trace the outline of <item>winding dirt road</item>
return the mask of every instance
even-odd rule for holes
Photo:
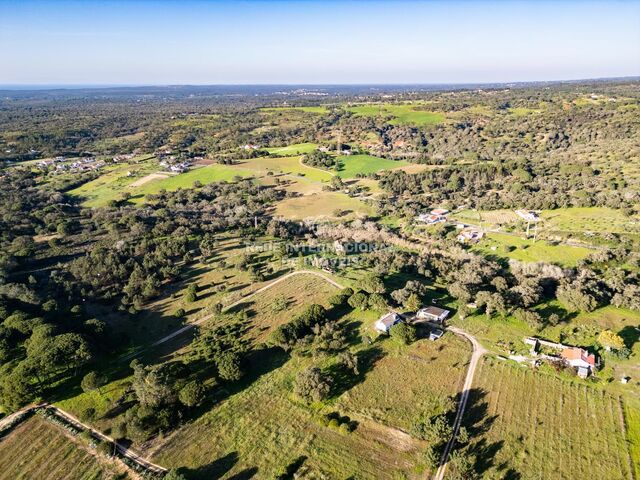
[[[313,275],[321,278],[337,288],[343,289],[344,287],[325,275],[316,271],[306,270],[299,270],[287,274],[262,287],[232,303],[224,307],[224,310],[228,310],[240,304],[290,278],[296,275],[307,274]],[[214,317],[216,314],[210,314],[186,325],[166,336],[161,338],[148,346],[144,348],[131,353],[120,358],[124,361],[129,360],[138,356],[149,349],[162,344],[206,321]]]
[[[461,329],[454,327],[448,327],[448,330],[455,334],[463,337],[469,341],[473,347],[473,351],[465,379],[458,409],[454,423],[452,436],[448,441],[442,456],[440,460],[438,469],[436,473],[433,477],[434,480],[443,480],[446,470],[449,455],[455,443],[456,438],[458,434],[464,414],[476,369],[481,358],[487,351],[477,340],[476,338]]]
[[[466,339],[472,344],[473,351],[465,379],[458,409],[454,423],[452,436],[448,441],[439,463],[439,467],[432,479],[436,480],[443,480],[446,472],[447,462],[460,428],[466,407],[475,372],[481,358],[488,351],[471,335],[457,327],[447,327],[449,331]],[[113,442],[120,453],[148,469],[152,471],[161,472],[166,471],[164,468],[141,457],[136,453],[119,444],[113,439],[90,427],[68,413],[61,410],[56,407],[50,406],[59,415],[71,422],[91,431],[98,437]],[[321,273],[309,270],[300,270],[285,275],[228,305],[223,310],[227,310],[236,306],[296,275],[314,275],[326,281],[337,288],[344,289],[342,285]],[[187,325],[160,339],[143,349],[123,357],[123,359],[132,358],[151,348],[164,343],[213,317],[215,314],[209,314]],[[26,408],[1,420],[0,425],[9,421],[14,416],[26,410]]]

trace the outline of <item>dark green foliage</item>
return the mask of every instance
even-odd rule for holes
[[[405,322],[401,322],[392,326],[390,330],[390,334],[392,338],[396,339],[407,346],[417,340],[416,330],[414,326]]]
[[[306,402],[317,401],[321,401],[327,398],[331,390],[332,384],[332,378],[325,374],[317,367],[312,367],[298,373],[295,380],[294,393]]]
[[[178,397],[181,403],[188,407],[193,407],[197,406],[201,404],[205,397],[205,389],[201,382],[191,381],[184,386],[180,391]]]

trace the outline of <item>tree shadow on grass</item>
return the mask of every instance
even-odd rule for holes
[[[339,364],[334,364],[327,369],[333,380],[333,385],[331,393],[331,397],[338,397],[366,379],[367,374],[372,370],[376,363],[384,357],[386,353],[378,346],[373,346],[365,350],[362,350],[357,353],[359,374],[356,374]]]
[[[233,451],[209,464],[198,467],[194,469],[185,468],[181,468],[180,471],[188,480],[208,480],[219,479],[229,472],[237,463],[239,459],[238,453]]]
[[[640,340],[640,328],[635,326],[631,326],[627,325],[618,333],[623,340],[627,348],[632,349],[636,343]]]
[[[462,424],[466,428],[471,439],[480,437],[489,430],[499,415],[489,415],[488,410],[488,403],[485,399],[487,392],[479,388],[470,389]],[[502,440],[490,443],[484,438],[480,438],[467,446],[468,451],[475,459],[474,469],[481,476],[491,468],[495,466],[495,457],[499,451],[503,448],[504,444]],[[506,468],[506,465],[499,465],[499,470]]]
[[[284,473],[278,477],[278,480],[293,480],[295,475],[302,466],[308,457],[303,455],[297,458],[285,467]]]
[[[228,480],[248,480],[253,478],[257,475],[258,469],[257,467],[250,467],[252,468],[247,468],[229,477]]]
[[[246,369],[246,373],[239,381],[224,383],[212,394],[208,396],[205,402],[192,412],[189,419],[196,419],[208,412],[217,404],[233,395],[237,394],[249,387],[263,376],[283,366],[289,359],[289,355],[281,349],[276,347],[272,347],[254,350],[248,353],[245,359]],[[203,361],[199,363],[201,370],[199,370],[194,366],[189,365],[192,371],[192,375],[202,378],[207,375],[211,368],[211,362]]]

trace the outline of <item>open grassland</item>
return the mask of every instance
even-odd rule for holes
[[[6,437],[0,440],[0,480],[96,480],[103,479],[128,478],[119,476],[114,465],[109,465],[107,461],[98,459],[77,442],[72,440],[66,436],[62,429],[35,415],[20,425]]]
[[[498,227],[504,224],[513,223],[517,222],[520,218],[516,215],[514,211],[505,209],[498,210],[490,211],[468,210],[463,210],[452,213],[451,216],[460,221],[488,228]]]
[[[312,365],[339,372],[332,357],[287,354],[275,349],[255,350],[250,360],[250,374],[229,392],[228,396],[197,419],[165,438],[157,440],[150,448],[154,460],[166,466],[187,467],[192,478],[273,478],[289,464],[300,460],[306,478],[417,478],[425,473],[420,454],[426,443],[414,439],[404,431],[421,412],[429,411],[457,392],[470,353],[465,342],[448,335],[439,342],[418,341],[408,348],[384,337],[368,346],[356,338],[369,332],[376,315],[372,312],[353,312],[342,319],[360,361],[361,374],[337,376],[330,398],[325,404],[302,405],[291,392],[297,372]],[[256,343],[261,341],[275,325],[291,318],[306,305],[313,302],[323,303],[337,290],[316,277],[300,275],[287,280],[251,298],[249,305],[239,305],[249,311],[249,335]],[[350,433],[335,431],[319,421],[323,414],[336,412],[358,423],[356,429]],[[273,307],[282,296],[291,303],[282,313],[275,312]]]
[[[629,444],[630,453],[635,473],[635,479],[640,478],[640,400],[637,398],[625,401],[625,416],[627,433],[627,437]]]
[[[145,199],[145,195],[152,194],[156,194],[162,190],[173,191],[182,188],[192,188],[195,181],[204,184],[223,181],[233,181],[235,177],[250,177],[254,175],[252,171],[236,168],[232,168],[228,166],[219,164],[214,164],[190,170],[184,173],[172,176],[168,178],[151,181],[144,184],[138,187],[132,188],[131,192],[133,196],[132,201],[135,203],[142,203]]]
[[[326,299],[336,292],[336,288],[324,280],[311,274],[307,275],[300,274],[290,277],[275,285],[267,290],[256,295],[231,310],[234,311],[244,309],[250,318],[250,327],[247,332],[247,336],[254,342],[264,342],[273,329],[289,321],[294,317],[302,312],[306,306],[313,303],[322,304],[327,308]]]
[[[620,399],[582,384],[574,384],[546,374],[494,360],[485,360],[477,373],[464,422],[471,433],[471,449],[477,455],[476,468],[483,478],[572,479],[583,477],[613,480],[631,478],[630,459],[623,426],[623,413]]]
[[[363,175],[378,172],[382,170],[406,166],[407,162],[390,160],[369,155],[347,155],[337,157],[344,165],[342,169],[337,172],[338,176],[345,179],[354,178],[358,175]]]
[[[275,210],[276,214],[290,219],[321,218],[344,218],[365,215],[372,215],[376,213],[374,208],[355,198],[352,198],[343,193],[327,192],[304,196],[285,199],[277,204]]]
[[[410,470],[415,460],[415,450],[411,444],[399,443],[393,434],[377,427],[374,423],[363,422],[354,432],[342,434],[316,422],[314,410],[299,403],[291,395],[292,384],[297,372],[311,363],[310,359],[301,357],[288,359],[278,356],[268,361],[261,360],[262,367],[267,371],[245,388],[229,397],[197,420],[185,426],[165,440],[155,452],[153,459],[164,465],[188,467],[196,479],[231,478],[235,475],[252,473],[260,478],[274,478],[287,465],[305,456],[304,467],[311,470],[318,478],[346,478],[353,476],[360,478],[393,478],[394,473]]]
[[[304,154],[312,152],[316,150],[319,144],[307,142],[309,143],[305,143],[295,144],[279,147],[271,147],[264,149],[271,154],[277,155],[288,156]]]
[[[544,228],[556,231],[569,232],[590,232],[633,233],[640,233],[640,217],[637,215],[629,217],[619,210],[603,207],[577,207],[543,211],[541,216],[544,220]]]
[[[444,121],[446,116],[442,113],[425,110],[424,106],[409,104],[368,104],[349,107],[348,110],[359,116],[376,117],[393,117],[389,123],[396,125],[407,125],[424,126],[435,125]]]
[[[391,341],[384,342],[385,356],[378,360],[374,369],[367,373],[365,380],[343,395],[338,402],[339,409],[349,415],[370,419],[385,425],[408,431],[413,423],[423,414],[433,411],[444,398],[456,396],[461,386],[470,354],[470,346],[455,335],[449,333],[437,342],[421,340],[408,347],[398,347]]]
[[[281,173],[291,175],[298,177],[303,177],[308,180],[316,182],[320,182],[329,181],[332,177],[331,173],[304,165],[301,161],[301,157],[297,156],[289,157],[261,157],[253,159],[243,160],[239,160],[238,163],[228,168],[237,169],[248,170],[256,174],[265,175],[269,172],[274,174]]]
[[[90,207],[99,207],[106,206],[111,200],[118,200],[123,193],[130,190],[127,187],[134,182],[158,170],[157,162],[153,161],[153,157],[145,157],[141,163],[130,163],[110,165],[102,169],[99,177],[76,188],[68,192],[71,195],[83,199],[83,206]],[[127,175],[130,171],[131,175]]]
[[[489,233],[473,250],[479,253],[517,260],[524,262],[542,262],[553,263],[564,266],[576,266],[578,262],[586,257],[594,251],[583,247],[570,246],[559,244],[552,244],[542,240],[534,241],[530,239],[526,239],[513,235],[497,233]]]
[[[269,107],[261,108],[260,111],[267,113],[279,113],[296,112],[301,112],[319,114],[324,114],[329,112],[328,108],[323,106],[295,106],[287,107]]]

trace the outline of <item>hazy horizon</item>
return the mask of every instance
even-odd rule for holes
[[[115,85],[138,86],[165,85],[228,85],[471,84],[577,80],[636,76],[640,74],[640,1],[487,1],[381,1],[257,0],[235,1],[211,0],[145,0],[129,1],[105,0],[98,2],[24,0],[20,2],[0,2],[0,85]]]

